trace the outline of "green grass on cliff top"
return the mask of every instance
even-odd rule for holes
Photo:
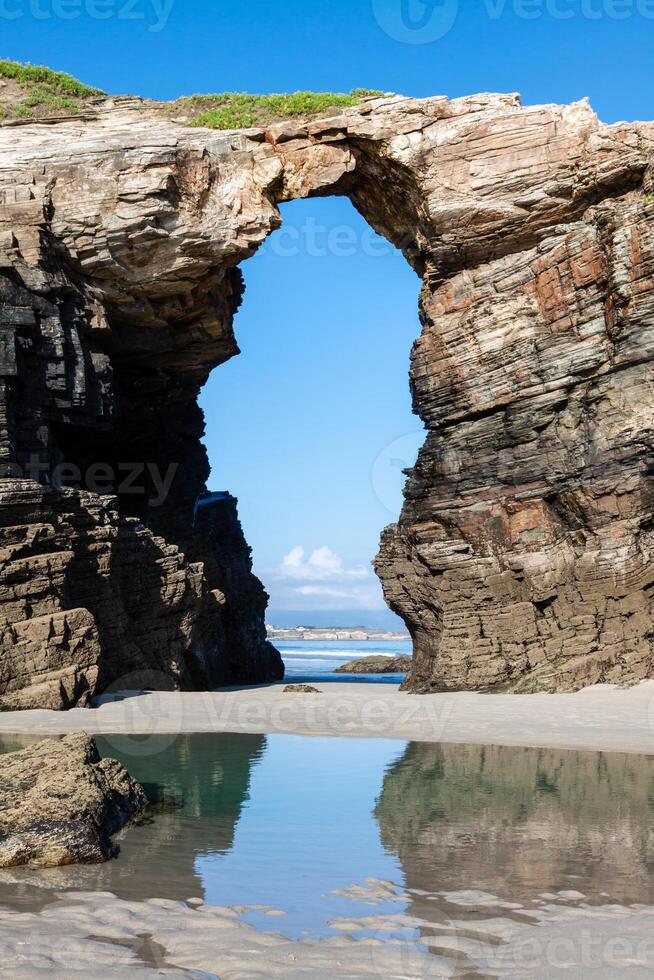
[[[184,118],[186,125],[224,130],[254,127],[289,118],[311,118],[332,110],[358,105],[365,98],[379,96],[384,93],[367,89],[356,89],[349,93],[321,93],[302,91],[289,94],[272,94],[262,95],[232,92],[184,97],[168,104],[165,111]],[[105,93],[81,82],[68,74],[44,67],[0,59],[0,120],[27,120],[79,113],[85,108],[90,100],[101,98]]]
[[[336,109],[358,105],[365,98],[384,94],[375,90],[357,89],[349,93],[320,93],[303,91],[287,94],[274,94],[262,95],[232,92],[208,95],[197,95],[177,100],[173,105],[176,112],[185,112],[189,117],[187,125],[224,130],[254,127],[289,118],[309,118]]]
[[[66,73],[53,71],[47,67],[21,63],[0,59],[0,120],[9,118],[20,119],[38,118],[46,115],[79,113],[88,99],[98,97],[104,94],[99,90],[84,84]]]

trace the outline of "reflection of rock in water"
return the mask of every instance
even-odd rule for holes
[[[608,892],[612,901],[654,903],[654,830],[654,758],[636,756],[537,749],[413,744],[386,775],[376,812],[384,845],[399,855],[410,888],[441,892],[467,888],[484,889],[504,899],[521,900],[545,891],[576,889],[593,900]]]
[[[8,753],[18,751],[47,737],[57,737],[55,736],[24,736],[20,735],[2,734],[0,737],[0,754]]]
[[[118,859],[101,866],[56,869],[46,872],[32,872],[22,878],[0,876],[0,904],[10,899],[15,907],[19,889],[26,885],[25,904],[32,907],[36,901],[32,884],[58,889],[67,888],[109,891],[126,899],[169,898],[176,900],[204,896],[203,884],[195,869],[197,858],[208,853],[219,854],[231,849],[242,808],[248,797],[251,768],[262,757],[266,744],[264,735],[222,735],[156,736],[141,740],[132,736],[97,737],[100,754],[118,759],[143,786],[151,799],[165,806],[154,808],[152,816],[144,824],[130,828],[119,840],[122,849]]]

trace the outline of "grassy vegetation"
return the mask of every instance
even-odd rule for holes
[[[80,113],[88,100],[103,95],[101,91],[84,84],[66,73],[54,71],[46,67],[20,63],[6,60],[0,60],[0,81],[13,83],[8,100],[3,99],[3,88],[0,88],[0,120],[11,118],[18,119],[26,119],[49,115]]]
[[[357,89],[349,93],[319,93],[304,91],[287,94],[276,94],[260,95],[234,92],[206,95],[197,95],[177,100],[171,107],[176,112],[184,112],[191,116],[189,125],[223,130],[253,127],[288,118],[311,118],[331,110],[358,105],[365,98],[383,95],[375,90]]]
[[[55,71],[46,67],[4,60],[0,60],[0,78],[7,79],[13,79],[26,87],[41,86],[54,94],[84,98],[103,94],[100,90],[91,87],[77,80],[68,74]]]
[[[224,130],[254,127],[289,118],[312,118],[338,109],[355,106],[368,97],[380,96],[384,93],[368,89],[356,89],[349,93],[322,93],[299,91],[294,93],[261,95],[233,92],[186,97],[169,104],[168,111],[172,114],[184,114],[189,125]],[[91,99],[101,97],[104,93],[81,82],[66,73],[54,71],[46,67],[0,59],[0,90],[0,121],[16,119],[36,119],[46,116],[68,115],[81,112]]]
[[[644,194],[644,200],[646,204],[654,203],[654,193],[648,193]]]

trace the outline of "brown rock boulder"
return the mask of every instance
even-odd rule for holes
[[[100,759],[94,740],[81,733],[39,742],[23,750],[0,756],[0,867],[30,866],[43,868],[78,863],[100,863],[116,855],[118,849],[111,837],[145,808],[147,802],[143,789],[116,760]]]

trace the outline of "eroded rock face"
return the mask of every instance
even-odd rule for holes
[[[0,625],[2,704],[7,709],[45,707],[56,709],[86,704],[96,691],[188,688],[219,685],[240,676],[260,680],[276,661],[276,651],[259,639],[265,599],[260,583],[251,575],[251,564],[236,515],[235,500],[228,496],[206,502],[200,527],[208,547],[212,542],[210,527],[222,522],[222,560],[212,560],[210,567],[189,561],[178,547],[157,536],[136,519],[121,515],[115,498],[75,490],[44,487],[33,481],[0,480],[0,532],[4,540],[3,612],[9,621]],[[228,624],[225,614],[226,605],[235,622]],[[11,526],[2,528],[2,519],[13,521]]]
[[[74,734],[60,740],[52,739],[39,742],[26,749],[0,756],[0,867],[30,866],[43,868],[78,863],[96,863],[108,860],[118,851],[111,837],[144,809],[147,801],[143,790],[119,763],[110,759],[101,760],[93,739],[83,734]]]
[[[517,97],[484,95],[461,100],[377,98],[330,118],[231,133],[184,128],[156,104],[109,99],[92,118],[0,129],[0,450],[9,478],[0,508],[4,560],[0,573],[0,622],[6,623],[0,663],[0,689],[17,705],[78,703],[131,670],[159,671],[175,685],[204,686],[223,679],[265,680],[282,675],[263,628],[264,592],[253,576],[233,503],[203,498],[208,472],[197,396],[211,369],[237,352],[231,321],[243,295],[239,266],[281,222],[276,204],[294,197],[346,193],[375,229],[397,244],[424,279],[420,308],[423,331],[412,354],[411,381],[415,408],[430,432],[409,479],[401,521],[385,531],[376,565],[389,604],[406,622],[414,641],[414,665],[405,684],[412,690],[498,687],[572,689],[600,681],[630,682],[654,674],[651,560],[654,298],[653,124],[602,126],[588,105],[521,107]],[[65,491],[28,485],[36,461],[41,484],[64,462],[77,465],[85,480],[64,473]],[[37,515],[14,502],[15,494],[41,494]],[[125,631],[134,643],[125,662],[119,638]],[[98,462],[110,497],[98,497]],[[134,573],[142,589],[138,609],[133,594]],[[125,485],[127,467],[141,471]]]

